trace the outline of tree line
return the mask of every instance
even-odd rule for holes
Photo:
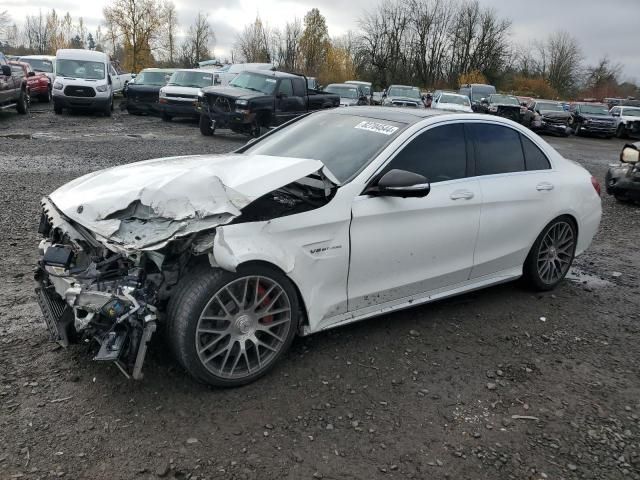
[[[395,83],[416,85],[425,88],[455,88],[464,83],[492,83],[502,90],[520,94],[551,98],[605,97],[639,95],[636,84],[620,82],[622,66],[605,56],[594,65],[586,65],[580,43],[567,32],[560,31],[522,45],[512,42],[512,22],[492,8],[482,6],[478,0],[388,0],[363,11],[356,30],[339,37],[330,37],[327,21],[317,8],[311,9],[303,19],[293,19],[280,28],[272,28],[258,17],[247,23],[237,36],[227,62],[272,62],[284,71],[297,72],[318,78],[324,84],[355,78],[371,81],[379,89]],[[88,32],[81,18],[73,20],[69,14],[60,17],[55,10],[27,17],[21,28],[13,23],[6,12],[0,12],[0,46],[8,53],[15,51],[53,54],[57,48],[86,48],[107,51],[126,68],[135,71],[148,66],[171,66],[190,67],[213,56],[215,36],[205,13],[199,12],[188,28],[180,27],[175,6],[170,0],[113,0],[103,11],[105,21],[93,32]]]

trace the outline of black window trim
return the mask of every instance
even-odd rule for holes
[[[475,159],[477,143],[476,142],[472,135],[467,135],[473,145],[473,150],[474,162],[473,169],[474,176],[478,178],[485,177],[494,177],[507,175],[526,174],[547,171],[554,171],[556,170],[553,163],[543,148],[532,138],[528,135],[511,126],[496,122],[476,119],[465,121],[465,124],[477,123],[495,125],[510,129],[510,130],[514,131],[520,135],[519,139],[525,164],[525,169],[520,171],[499,173],[484,175],[475,175],[476,169],[475,171],[476,164]],[[523,135],[535,145],[542,153],[550,166],[550,168],[542,170],[527,170],[526,157],[521,137]]]
[[[368,188],[373,185],[380,179],[384,170],[400,153],[405,147],[420,135],[432,129],[449,125],[462,125],[465,138],[466,156],[466,169],[465,176],[459,178],[435,183],[442,184],[449,182],[456,182],[474,177],[469,175],[470,171],[475,174],[474,153],[469,149],[471,140],[465,126],[466,121],[458,119],[456,120],[448,120],[440,121],[424,126],[419,130],[415,132],[393,151],[374,173],[366,180],[363,192]]]

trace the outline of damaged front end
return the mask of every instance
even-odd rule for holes
[[[98,348],[93,360],[114,362],[124,374],[135,379],[142,378],[142,368],[148,343],[157,327],[157,304],[161,296],[160,287],[165,280],[161,271],[156,264],[159,259],[144,255],[125,255],[109,250],[84,228],[66,219],[48,199],[44,199],[39,231],[44,238],[39,245],[40,257],[35,273],[36,295],[52,339],[65,347],[72,343],[96,342]]]
[[[65,347],[73,343],[85,343],[94,346],[96,361],[113,362],[128,377],[140,380],[148,342],[162,323],[173,289],[195,263],[204,261],[213,264],[218,227],[232,223],[261,222],[310,210],[327,204],[335,192],[335,184],[319,171],[318,161],[282,159],[271,162],[283,168],[280,178],[260,180],[257,172],[254,179],[233,175],[231,167],[227,169],[228,180],[224,183],[218,170],[221,160],[204,158],[197,164],[203,174],[178,172],[172,180],[162,176],[162,165],[154,164],[158,185],[151,185],[147,171],[139,175],[140,181],[146,183],[138,188],[130,184],[117,195],[115,187],[106,195],[97,194],[96,186],[122,175],[115,169],[105,171],[102,178],[91,176],[70,183],[42,200],[42,213],[39,230],[43,238],[39,246],[39,259],[35,274],[37,298],[52,339]],[[169,160],[167,166],[175,165],[176,160]],[[233,165],[240,172],[242,165]],[[180,162],[194,162],[187,158]]]

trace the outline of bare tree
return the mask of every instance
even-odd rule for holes
[[[548,58],[547,75],[548,80],[552,87],[562,95],[567,95],[574,91],[578,83],[581,70],[582,54],[578,43],[576,39],[566,32],[561,31],[551,35],[547,42],[546,50]]]
[[[6,9],[0,12],[0,44],[8,42],[9,31],[11,27],[11,17]]]
[[[273,61],[273,56],[271,50],[272,43],[271,38],[271,33],[268,28],[264,25],[260,18],[256,17],[255,21],[245,27],[242,33],[238,35],[235,46],[237,53],[245,62],[252,63],[267,63]]]
[[[44,16],[40,10],[37,16],[26,16],[25,27],[26,35],[29,49],[36,53],[43,54],[48,53],[50,36],[49,31],[49,27],[45,16]]]
[[[299,19],[295,19],[291,22],[287,22],[283,30],[274,32],[274,39],[277,45],[275,50],[277,51],[277,60],[280,69],[292,72],[299,70],[300,52],[300,40],[303,32],[302,23]]]
[[[164,4],[163,13],[165,28],[164,26],[161,43],[161,46],[165,53],[167,63],[172,66],[174,66],[177,60],[178,47],[177,44],[178,17],[175,5],[172,1],[169,0]]]
[[[180,63],[185,67],[190,67],[197,66],[198,62],[210,57],[210,45],[214,40],[214,35],[208,21],[208,15],[199,12],[195,20],[193,25],[189,28],[189,32],[187,37],[181,46],[180,53]]]

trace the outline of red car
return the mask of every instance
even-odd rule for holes
[[[34,72],[31,66],[27,62],[9,61],[10,65],[21,67],[27,80],[27,87],[31,98],[37,97],[42,102],[51,102],[51,86],[50,81],[46,74],[41,72]]]

